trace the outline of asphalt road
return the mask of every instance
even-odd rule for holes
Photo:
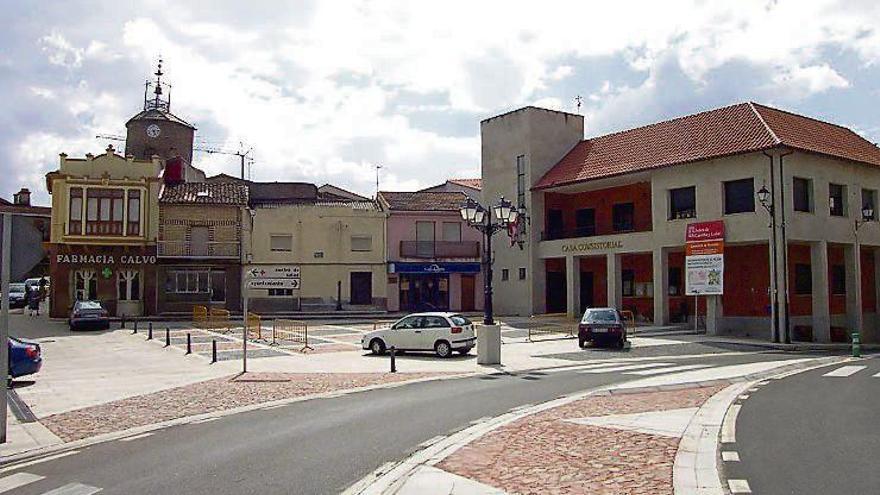
[[[880,414],[880,379],[872,376],[880,372],[880,359],[868,359],[863,361],[825,367],[767,383],[743,402],[736,425],[736,444],[725,445],[724,450],[737,450],[741,461],[725,463],[725,473],[729,479],[745,479],[754,493],[767,495],[784,494],[836,494],[880,494],[880,472],[877,468],[880,451],[880,430],[877,425]],[[828,377],[823,375],[845,366],[866,366],[849,376]]]
[[[388,461],[400,460],[418,449],[419,444],[436,436],[457,431],[486,416],[496,416],[521,405],[538,403],[595,387],[640,378],[618,372],[587,374],[574,371],[544,372],[476,377],[420,383],[298,403],[224,417],[215,421],[165,428],[150,436],[129,441],[115,441],[91,446],[76,454],[3,473],[27,472],[46,478],[16,489],[18,495],[40,494],[72,482],[104,489],[101,494],[209,493],[213,495],[287,493],[338,493]],[[786,358],[777,354],[727,354],[714,354],[683,360],[679,364],[729,365]]]

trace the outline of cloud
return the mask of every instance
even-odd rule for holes
[[[824,92],[830,89],[849,88],[850,82],[826,64],[813,66],[788,68],[773,76],[772,81],[778,88],[792,96],[801,96]]]

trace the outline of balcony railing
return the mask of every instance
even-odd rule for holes
[[[480,243],[477,241],[400,241],[400,257],[405,258],[432,259],[433,258],[480,258]]]
[[[158,241],[158,256],[169,258],[221,258],[234,259],[239,257],[240,249],[240,243],[237,241],[221,242],[208,242],[203,244],[184,241]]]

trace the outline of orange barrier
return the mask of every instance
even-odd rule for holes
[[[257,314],[252,312],[248,312],[246,324],[247,328],[247,332],[248,338],[262,340],[261,317]]]
[[[210,308],[209,315],[208,327],[214,329],[220,329],[229,330],[230,313],[227,309],[214,308]]]
[[[572,324],[558,324],[548,323],[539,327],[529,327],[527,340],[530,342],[534,342],[534,337],[542,335],[561,335],[564,337],[574,337],[576,325]]]
[[[192,312],[192,316],[193,326],[197,328],[206,328],[208,321],[208,308],[204,306],[193,306]]]

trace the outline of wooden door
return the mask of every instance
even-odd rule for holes
[[[461,275],[461,311],[475,311],[475,275]]]
[[[350,275],[350,303],[354,305],[364,305],[372,303],[372,272],[352,272]]]

